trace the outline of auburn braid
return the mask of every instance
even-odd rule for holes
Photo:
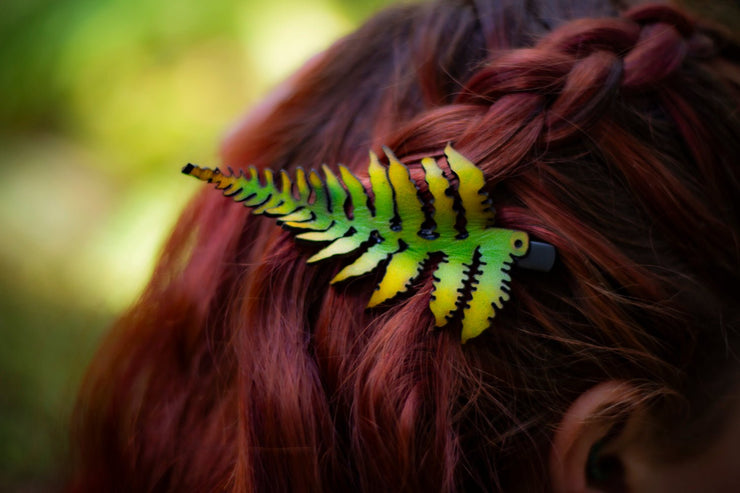
[[[718,265],[732,262],[736,239],[733,232],[733,220],[718,211],[730,211],[737,182],[720,183],[715,177],[721,163],[733,159],[726,151],[733,144],[726,138],[700,135],[707,115],[694,115],[722,84],[703,85],[701,64],[715,62],[715,41],[685,14],[671,7],[650,5],[629,10],[621,18],[585,19],[568,22],[538,41],[534,47],[490,52],[486,63],[470,77],[452,104],[430,109],[401,129],[389,144],[412,162],[413,156],[433,153],[451,141],[484,170],[490,187],[503,186],[495,195],[502,223],[515,217],[512,226],[524,226],[541,238],[557,245],[568,268],[579,279],[606,277],[631,294],[645,300],[666,300],[674,282],[662,278],[660,272],[681,271],[674,265],[663,265],[647,273],[656,251],[664,251],[666,260],[679,251],[697,277],[721,277],[706,273],[703,258],[695,254],[701,241],[694,225],[703,223],[718,239],[707,253]],[[589,179],[599,184],[609,179],[612,198],[600,207],[598,196],[585,201],[571,195],[569,183]],[[633,245],[621,232],[644,227],[644,236],[654,243]],[[560,220],[546,219],[557,212],[566,214],[575,231],[566,230]],[[579,307],[593,321],[606,311],[605,306],[591,308]],[[641,217],[644,224],[620,223],[620,217]],[[589,228],[597,242],[583,244],[583,231]],[[597,234],[607,220],[612,225],[604,236]],[[547,195],[544,205],[532,199]],[[685,94],[694,86],[701,95]],[[423,179],[411,169],[423,189]],[[696,220],[685,221],[687,212]]]
[[[627,11],[622,18],[585,19],[569,22],[542,39],[534,48],[508,51],[500,55],[494,53],[490,62],[469,81],[457,99],[458,104],[483,104],[504,107],[536,106],[530,95],[537,95],[539,104],[546,114],[542,123],[544,143],[553,144],[589,129],[603,114],[615,95],[640,93],[654,89],[673,75],[687,58],[708,58],[713,52],[711,40],[695,28],[695,23],[684,14],[668,6],[646,6]],[[513,94],[520,101],[513,103],[506,97]]]

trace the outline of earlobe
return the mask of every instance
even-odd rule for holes
[[[627,418],[624,414],[631,408],[630,403],[635,401],[637,395],[635,387],[623,381],[608,381],[593,387],[579,396],[565,413],[559,426],[555,433],[549,459],[550,478],[553,491],[560,493],[611,491],[626,491],[618,451],[612,450],[612,445],[617,439]]]

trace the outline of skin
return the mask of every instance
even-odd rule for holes
[[[595,386],[576,399],[564,416],[554,436],[549,463],[551,482],[556,493],[577,492],[618,492],[623,491],[660,493],[701,492],[732,493],[740,491],[740,384],[718,403],[725,418],[720,431],[696,453],[678,461],[668,462],[660,459],[660,450],[647,440],[646,426],[651,422],[635,410],[619,433],[600,452],[618,459],[623,472],[598,485],[591,484],[586,473],[590,451],[617,423],[599,418],[602,410],[638,398],[638,390],[624,382],[610,381]]]

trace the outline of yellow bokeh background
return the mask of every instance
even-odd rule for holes
[[[178,173],[186,162],[219,165],[218,148],[222,136],[257,99],[309,57],[327,46],[391,0],[170,0],[4,0],[0,26],[0,330],[0,491],[45,491],[57,487],[64,478],[69,415],[82,374],[103,333],[115,317],[133,301],[149,277],[159,248],[186,201],[199,186]]]

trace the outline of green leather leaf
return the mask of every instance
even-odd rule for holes
[[[332,284],[369,273],[385,263],[385,271],[369,301],[368,307],[377,306],[409,290],[430,259],[441,259],[433,267],[433,291],[429,305],[437,326],[441,327],[460,317],[462,342],[479,335],[490,326],[492,319],[508,298],[509,270],[514,257],[525,255],[529,248],[528,235],[524,232],[493,227],[495,216],[485,189],[485,178],[481,170],[450,146],[445,150],[447,171],[432,157],[422,158],[421,164],[431,200],[427,208],[432,218],[425,217],[424,203],[407,167],[396,158],[390,150],[384,149],[389,165],[383,166],[376,155],[371,152],[368,173],[369,188],[344,166],[339,166],[339,176],[327,166],[322,167],[323,178],[318,172],[297,170],[294,184],[283,170],[279,173],[279,187],[271,170],[265,170],[260,174],[252,167],[245,173],[224,175],[220,171],[189,165],[182,169],[184,173],[215,184],[217,189],[252,208],[254,213],[272,215],[286,228],[296,231],[299,240],[324,243],[323,247],[307,260],[311,263],[342,255],[357,254],[355,260],[344,267],[332,280]],[[450,173],[458,179],[456,188],[450,181]],[[455,210],[455,196],[463,210]],[[429,230],[429,219],[433,220],[433,231]],[[464,231],[458,230],[460,224],[464,224]]]

